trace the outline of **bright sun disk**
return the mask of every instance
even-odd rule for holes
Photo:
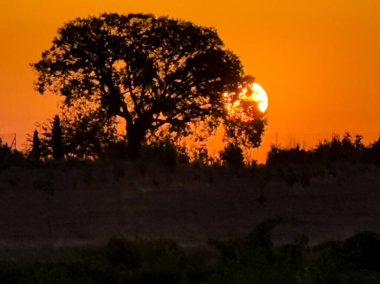
[[[256,119],[258,114],[255,110],[255,105],[257,108],[257,110],[263,114],[267,111],[268,105],[268,97],[264,89],[257,83],[253,83],[240,91],[237,95],[233,93],[229,94],[230,93],[224,93],[224,100],[225,106],[231,118],[245,122],[251,122]]]
[[[252,88],[253,92],[253,100],[257,102],[259,110],[264,113],[267,110],[268,106],[268,97],[265,91],[259,84],[255,83],[254,83]]]

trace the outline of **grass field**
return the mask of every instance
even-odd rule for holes
[[[209,238],[222,239],[243,236],[264,220],[280,216],[284,221],[273,230],[274,242],[280,244],[288,243],[300,235],[308,236],[312,245],[325,240],[343,239],[363,231],[380,231],[380,167],[368,165],[338,165],[328,170],[317,169],[314,173],[308,172],[306,183],[301,169],[289,168],[278,171],[261,168],[243,168],[239,169],[182,165],[171,167],[156,163],[119,161],[113,162],[62,162],[3,168],[0,172],[0,256],[24,255],[48,251],[69,248],[102,246],[112,237],[124,237],[130,239],[169,239],[189,247],[205,244]]]

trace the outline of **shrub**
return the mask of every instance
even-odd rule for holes
[[[230,143],[229,143],[225,149],[220,153],[221,160],[226,164],[229,166],[234,167],[239,167],[243,166],[244,162],[244,158],[243,153],[240,147],[234,144]]]
[[[12,166],[19,166],[24,164],[25,163],[25,159],[24,155],[20,152],[16,150],[12,150],[7,144],[2,144],[2,142],[0,139],[0,169],[2,168],[6,168]]]

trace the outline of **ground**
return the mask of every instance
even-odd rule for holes
[[[310,186],[297,183],[292,186],[282,178],[264,175],[262,171],[253,169],[235,169],[180,166],[172,167],[163,166],[157,163],[119,162],[103,162],[99,163],[52,163],[46,166],[9,167],[0,171],[0,257],[39,251],[103,245],[113,236],[121,236],[132,239],[172,239],[185,246],[204,245],[209,238],[220,239],[245,235],[263,220],[273,217],[281,217],[284,222],[273,231],[275,243],[287,243],[302,234],[308,236],[311,244],[333,239],[343,239],[363,231],[380,231],[380,168],[373,166],[349,165],[337,167],[310,179]]]

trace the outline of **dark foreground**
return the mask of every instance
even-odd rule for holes
[[[209,240],[208,247],[185,249],[170,241],[130,241],[123,239],[111,239],[104,249],[78,251],[74,254],[58,258],[47,258],[36,260],[0,261],[0,283],[37,283],[41,284],[48,283],[144,283],[205,283],[225,284],[236,283],[287,283],[291,284],[302,283],[332,283],[380,283],[380,235],[373,233],[362,233],[343,241],[327,242],[313,247],[309,246],[306,237],[299,237],[291,244],[274,247],[270,233],[277,220],[269,220],[259,225],[247,237],[225,241]]]
[[[320,165],[230,169],[183,165],[165,166],[156,163],[116,161],[110,162],[73,162],[67,161],[4,167],[0,171],[0,277],[0,283],[379,283],[380,247],[379,234],[365,232],[380,232],[380,167],[369,164],[339,164],[326,168]],[[262,221],[280,217],[281,222],[272,228],[273,223]]]
[[[238,169],[185,166],[168,167],[153,163],[109,162],[87,163],[66,162],[20,167],[11,167],[0,170],[0,257],[32,251],[90,246],[95,247],[103,246],[111,237],[120,236],[130,239],[169,239],[185,246],[196,246],[212,239],[224,239],[244,236],[263,220],[280,216],[284,222],[273,230],[273,237],[276,244],[290,243],[301,234],[308,235],[311,245],[327,240],[341,240],[363,231],[380,231],[380,167],[368,165],[341,165],[330,169],[312,168],[305,172],[304,167],[292,169],[288,167],[270,171],[264,168]]]

